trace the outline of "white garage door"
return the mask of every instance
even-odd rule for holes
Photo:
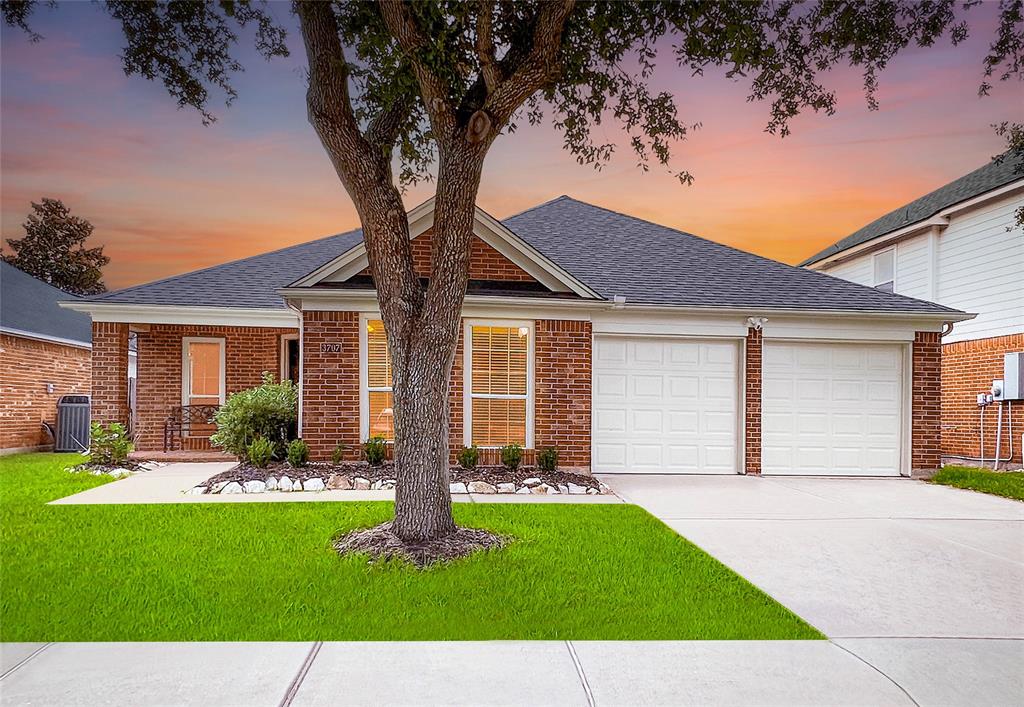
[[[899,475],[901,455],[903,352],[902,346],[828,343],[785,343],[765,342],[763,350],[762,435],[762,473],[769,474],[875,475]]]
[[[594,344],[593,435],[593,469],[598,472],[674,473],[737,473],[738,365],[739,343],[696,340],[597,336]]]

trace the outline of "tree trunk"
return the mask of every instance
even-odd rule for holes
[[[407,307],[396,306],[378,294],[393,363],[393,400],[395,427],[394,453],[397,475],[394,532],[407,543],[440,538],[455,532],[449,488],[449,383],[462,320],[462,309],[468,278],[469,251],[473,235],[475,204],[485,150],[462,143],[441,152],[435,205],[431,280],[419,311],[410,316]],[[387,274],[378,262],[373,270],[376,279]]]

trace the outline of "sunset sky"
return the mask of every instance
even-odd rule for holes
[[[240,98],[229,108],[213,103],[218,122],[205,128],[194,110],[178,110],[161,85],[123,74],[118,56],[122,40],[118,25],[91,3],[38,9],[32,25],[46,39],[34,45],[18,30],[2,28],[0,222],[4,238],[20,237],[30,201],[56,197],[96,226],[94,238],[112,259],[105,276],[112,289],[247,256],[357,227],[357,216],[305,119],[303,57],[297,35],[291,34],[292,57],[267,63],[244,43],[239,52],[246,71],[235,79]],[[828,83],[840,93],[838,114],[800,116],[786,140],[767,134],[768,105],[746,103],[747,85],[712,73],[694,79],[664,59],[654,83],[676,95],[683,121],[703,126],[675,148],[673,166],[694,173],[695,184],[685,188],[659,167],[643,173],[625,149],[601,172],[576,164],[551,126],[528,127],[498,140],[489,157],[478,204],[499,219],[563,193],[787,262],[798,261],[880,215],[987,162],[1003,145],[989,125],[1024,114],[1024,83],[997,84],[990,97],[978,98],[982,59],[996,22],[991,4],[972,11],[972,39],[955,49],[946,41],[931,49],[909,51],[882,75],[877,113],[867,110],[857,70],[835,71]],[[433,193],[429,183],[407,193],[406,204],[413,206]],[[286,4],[273,6],[280,21],[292,25]],[[607,135],[614,140],[617,130],[608,122]]]

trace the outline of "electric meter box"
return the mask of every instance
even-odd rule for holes
[[[996,399],[1003,400],[1024,400],[1024,352],[1014,352],[1004,354],[1004,370],[1001,395]]]

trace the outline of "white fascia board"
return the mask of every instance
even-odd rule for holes
[[[81,301],[59,303],[62,307],[91,315],[93,322],[109,322],[143,324],[166,324],[261,327],[270,328],[298,328],[298,318],[293,311],[286,309],[262,308],[239,308],[219,307],[119,304]]]
[[[645,327],[664,331],[684,329],[718,331],[715,335],[735,336],[739,326],[746,327],[746,319],[752,317],[787,317],[815,323],[836,320],[846,322],[858,320],[877,323],[900,322],[905,326],[918,326],[918,330],[939,330],[945,322],[956,322],[975,318],[974,314],[871,311],[840,311],[822,310],[688,307],[652,305],[628,305],[616,307],[607,301],[467,295],[463,307],[464,316],[477,316],[474,311],[486,312],[478,316],[496,316],[495,311],[507,316],[594,321],[595,332],[618,333],[642,332]],[[304,311],[343,311],[378,312],[379,307],[374,290],[315,290],[296,288],[285,288],[277,291],[293,305]]]
[[[837,321],[827,317],[768,317],[762,330],[764,340],[849,341],[872,342],[912,342],[917,331],[941,332],[944,323],[929,319],[917,319],[911,318],[881,321],[865,318],[845,318]]]
[[[1020,179],[975,197],[948,207],[930,217],[908,225],[902,228],[876,237],[863,243],[856,245],[804,266],[812,270],[820,270],[869,252],[886,247],[898,241],[906,239],[932,229],[944,230],[949,224],[951,218],[971,209],[979,207],[992,201],[1024,191],[1024,179]]]
[[[93,347],[90,342],[86,342],[32,332],[4,326],[0,326],[0,333],[7,334],[12,336],[51,343],[89,350]]]

